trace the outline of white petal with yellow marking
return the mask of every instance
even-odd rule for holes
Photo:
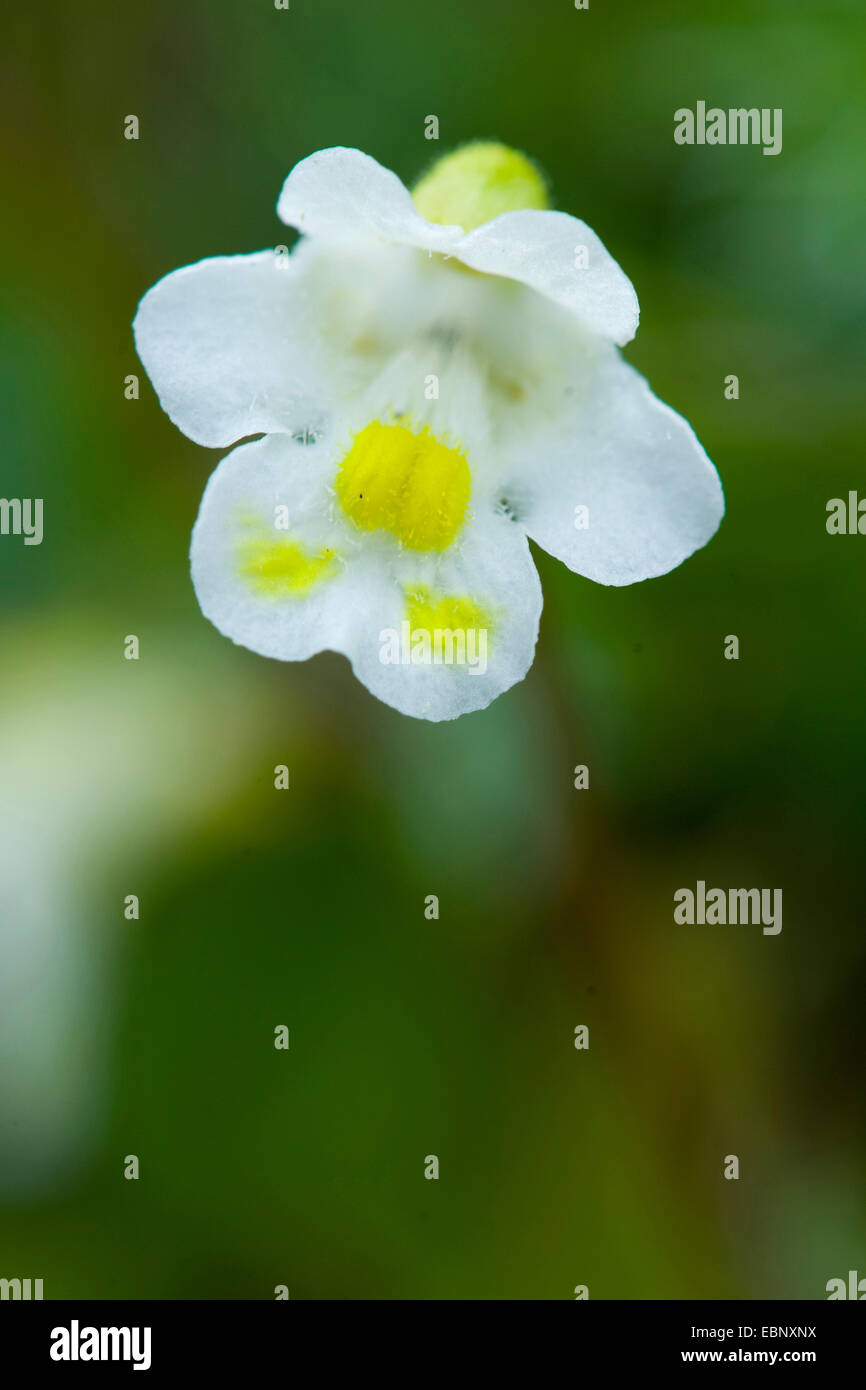
[[[406,714],[435,721],[447,720],[484,707],[524,678],[533,660],[542,605],[541,586],[524,532],[508,518],[487,505],[479,509],[454,545],[440,555],[419,556],[403,550],[394,568],[395,582],[386,613],[380,614],[378,626],[357,626],[351,658],[356,675],[379,699]]]
[[[368,616],[364,604],[378,592],[375,571],[363,586],[350,576],[343,545],[345,528],[332,522],[333,496],[329,489],[333,471],[333,446],[300,444],[285,435],[272,435],[237,448],[220,463],[208,482],[192,536],[191,561],[193,584],[203,612],[218,629],[233,640],[261,654],[283,660],[302,660],[325,648],[345,649],[353,623]],[[387,575],[377,580],[380,593],[387,592]]]
[[[404,545],[387,527],[365,530],[341,507],[335,486],[342,454],[332,441],[306,446],[276,435],[237,448],[221,462],[208,484],[193,534],[191,558],[194,587],[204,615],[227,637],[263,655],[284,660],[302,660],[325,648],[345,653],[357,675],[377,697],[407,715],[442,721],[482,707],[525,676],[533,657],[542,602],[539,582],[524,533],[496,509],[488,492],[448,546],[420,549]],[[392,516],[388,481],[380,503],[388,519]]]

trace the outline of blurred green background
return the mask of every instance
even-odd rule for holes
[[[866,1268],[863,1070],[864,538],[826,535],[826,500],[866,486],[863,458],[865,27],[862,4],[735,0],[725,6],[531,0],[416,5],[345,0],[200,0],[132,6],[92,3],[12,8],[2,49],[2,495],[45,498],[44,544],[2,538],[0,1037],[0,1276],[43,1277],[46,1297],[272,1298],[405,1299],[567,1299],[584,1283],[593,1298],[824,1298],[827,1279]],[[717,539],[672,575],[622,590],[593,586],[536,551],[546,595],[538,657],[526,680],[487,710],[438,727],[407,720],[374,701],[337,655],[285,667],[230,645],[198,613],[186,553],[202,487],[221,454],[189,443],[161,412],[133,350],[130,325],[139,296],[165,272],[208,255],[256,250],[286,239],[274,203],[289,167],[317,147],[360,146],[411,182],[434,154],[479,135],[525,148],[550,174],[557,205],[588,220],[635,282],[643,324],[626,356],[694,427],[723,476],[729,512]],[[696,882],[784,889],[784,931],[674,925],[672,893]],[[784,108],[784,149],[676,147],[672,112],[696,104]],[[274,791],[274,764],[291,766],[291,792]],[[125,634],[140,636],[140,662],[121,659]],[[590,765],[590,791],[573,790],[574,764]],[[740,661],[722,659],[725,634],[740,635]],[[141,896],[141,921],[123,920],[127,893]],[[422,138],[427,114],[440,117],[439,146]],[[140,142],[122,139],[126,114],[140,116]],[[124,400],[123,378],[141,375],[141,400]],[[740,1155],[740,1181],[722,1178],[727,1153]],[[289,1052],[272,1047],[277,1024],[291,1028]],[[129,1153],[140,1156],[140,1181],[122,1178]],[[436,1153],[442,1176],[424,1180],[424,1155]],[[572,1047],[579,1023],[590,1026],[589,1052]],[[740,400],[723,398],[727,374],[740,376]],[[423,917],[428,893],[440,895],[440,920]]]

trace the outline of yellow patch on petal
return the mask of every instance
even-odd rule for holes
[[[384,530],[395,536],[407,548],[425,552],[446,550],[466,520],[471,488],[471,477],[467,458],[460,449],[441,442],[427,427],[417,431],[402,423],[371,422],[356,434],[336,476],[336,493],[343,510],[360,529],[369,531]]]
[[[405,589],[406,613],[412,631],[425,631],[431,634],[436,631],[459,630],[466,632],[471,629],[489,631],[493,624],[490,616],[469,596],[433,594],[425,585],[410,589]]]
[[[416,208],[428,221],[446,225],[460,225],[467,232],[506,212],[527,209],[548,209],[549,201],[545,180],[534,164],[523,154],[499,142],[476,141],[466,144],[440,158],[411,191]]]
[[[257,592],[271,597],[298,596],[305,595],[316,583],[335,571],[337,560],[336,551],[327,548],[312,553],[292,540],[268,540],[245,540],[239,548],[239,572]]]

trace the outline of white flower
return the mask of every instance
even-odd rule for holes
[[[542,602],[527,536],[579,573],[604,584],[625,584],[665,574],[710,539],[725,509],[718,476],[687,422],[659,401],[617,351],[636,331],[639,305],[628,279],[585,223],[546,208],[545,186],[529,160],[501,146],[476,143],[443,158],[410,194],[396,176],[356,149],[323,150],[295,166],[279,197],[278,214],[306,234],[295,249],[205,260],[165,277],[143,298],[135,322],[137,347],[167,413],[186,434],[206,446],[224,446],[255,434],[220,463],[206,489],[192,543],[192,577],[203,612],[223,633],[257,653],[297,661],[326,648],[344,653],[372,693],[404,713],[439,721],[482,707],[524,676],[532,660]]]

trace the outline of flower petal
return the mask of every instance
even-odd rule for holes
[[[304,660],[323,649],[346,650],[355,620],[369,621],[366,601],[383,603],[390,590],[386,574],[378,581],[374,570],[362,585],[356,584],[342,547],[344,534],[333,514],[333,445],[322,442],[306,446],[285,435],[274,434],[240,446],[220,462],[208,482],[193,531],[191,547],[191,570],[196,594],[203,613],[226,637],[262,655],[286,661]],[[279,568],[267,564],[268,549],[284,547],[287,561],[299,557],[295,574],[287,562],[280,577]],[[287,509],[287,528],[278,527],[278,507]],[[264,558],[257,577],[256,546]]]
[[[595,234],[584,222],[559,211],[525,210],[505,213],[466,235],[453,250],[461,262],[478,271],[519,281],[571,311],[585,327],[623,346],[635,335],[639,319],[639,304],[631,282]]]
[[[277,212],[282,221],[306,234],[353,241],[369,237],[433,251],[450,251],[462,235],[463,228],[431,224],[417,212],[410,194],[398,176],[361,151],[352,148],[334,147],[316,152],[296,165],[285,181],[277,205]]]
[[[473,517],[459,541],[435,561],[403,552],[396,570],[398,580],[386,609],[378,609],[375,624],[356,623],[350,654],[355,674],[378,699],[407,715],[434,721],[452,720],[465,713],[485,708],[498,696],[524,678],[533,660],[542,606],[541,584],[525,536],[518,525],[503,515],[490,509]],[[426,632],[432,660],[416,664],[411,657],[420,633]],[[386,659],[399,651],[399,660]]]
[[[316,368],[310,304],[303,269],[291,256],[279,256],[272,250],[253,254],[206,259],[165,276],[142,298],[134,323],[137,350],[167,414],[184,433],[200,444],[218,448],[255,433],[315,428],[311,404],[321,398],[322,368]]]
[[[489,507],[463,528],[460,541],[441,554],[425,555],[404,550],[391,539],[360,534],[335,506],[332,489],[335,466],[333,445],[322,442],[306,447],[282,434],[239,446],[220,463],[208,483],[193,532],[191,558],[193,582],[203,614],[226,636],[262,655],[283,660],[303,660],[323,649],[346,654],[358,678],[381,700],[408,715],[442,721],[485,706],[525,675],[533,659],[542,602],[541,588],[525,535],[518,526]],[[413,634],[423,627],[430,639],[431,661],[414,663],[403,632],[407,622]],[[273,523],[279,506],[288,508],[288,531],[276,532]],[[444,660],[435,661],[438,640]],[[264,559],[250,561],[250,548]],[[289,562],[274,566],[274,554]]]
[[[506,491],[530,537],[574,571],[605,585],[623,585],[668,573],[709,540],[718,527],[725,510],[720,478],[688,423],[653,394],[645,380],[612,350],[606,350],[581,385],[578,401],[560,423],[542,436],[524,440],[521,464]]]

